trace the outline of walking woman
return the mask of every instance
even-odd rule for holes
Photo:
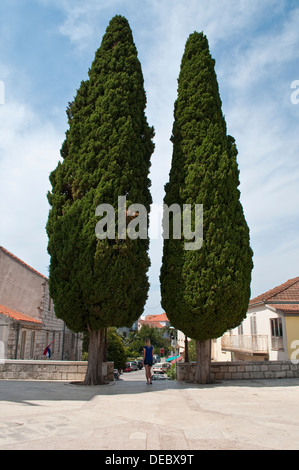
[[[143,355],[143,363],[145,368],[145,372],[147,381],[147,384],[152,384],[152,381],[151,368],[153,364],[153,347],[150,342],[149,338],[145,339],[145,343]]]

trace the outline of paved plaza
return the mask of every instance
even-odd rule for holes
[[[299,379],[240,381],[225,381],[209,385],[196,385],[167,380],[155,380],[152,385],[147,385],[144,378],[144,370],[120,375],[121,379],[110,385],[88,387],[62,382],[38,381],[12,381],[0,380],[0,450],[182,450],[284,450],[299,449]]]

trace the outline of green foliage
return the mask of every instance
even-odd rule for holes
[[[108,328],[107,335],[107,341],[108,345],[107,350],[107,361],[114,361],[114,368],[119,369],[124,369],[125,364],[127,360],[127,355],[121,339],[119,335],[116,332],[114,328]]]
[[[197,359],[196,354],[196,341],[193,339],[191,339],[188,344],[188,350],[189,358],[189,362],[196,362]]]
[[[146,338],[149,338],[154,348],[154,354],[160,355],[160,348],[165,348],[165,354],[167,354],[170,349],[170,343],[169,339],[164,337],[164,329],[160,330],[156,328],[152,328],[147,325],[143,325],[139,331],[140,332],[131,332],[128,338],[123,340],[126,347],[126,351],[128,356],[135,357],[142,356]]]
[[[128,205],[135,203],[143,204],[149,212],[151,202],[149,172],[151,155],[154,149],[152,128],[148,126],[145,114],[146,100],[141,67],[129,24],[125,18],[117,16],[110,21],[100,47],[97,51],[86,81],[82,81],[73,102],[69,104],[67,111],[69,126],[61,151],[62,160],[50,176],[52,191],[47,195],[51,207],[47,224],[48,242],[48,251],[51,257],[49,279],[50,294],[54,301],[56,315],[65,321],[68,327],[74,331],[95,330],[111,326],[130,326],[142,314],[149,287],[147,273],[150,263],[148,255],[148,240],[114,239],[97,240],[94,227],[99,220],[95,215],[96,206],[103,203],[110,204],[117,210],[118,196],[126,196]]]
[[[163,329],[161,330],[157,328],[153,328],[147,325],[143,325],[140,330],[139,333],[140,337],[142,340],[144,345],[146,338],[149,338],[152,345],[153,345],[154,349],[159,349],[163,347],[165,343],[165,338],[163,337],[164,333]]]
[[[114,362],[114,367],[118,369],[123,369],[126,361],[127,362],[129,355],[127,349],[123,344],[122,340],[118,333],[117,333],[115,328],[111,327],[107,329],[107,361],[111,361]],[[84,333],[84,337],[85,349],[83,347],[82,360],[87,361],[88,359],[88,352],[86,346],[86,342],[88,344],[89,338],[88,333]]]
[[[130,332],[130,333],[129,337],[124,340],[128,356],[133,357],[135,357],[142,356],[144,344],[143,340],[141,338],[137,332]]]
[[[185,204],[203,204],[203,244],[200,250],[188,251],[184,249],[184,240],[169,239],[164,241],[162,266],[160,279],[161,283],[162,304],[172,324],[190,337],[202,341],[221,336],[225,331],[238,325],[245,317],[250,296],[250,287],[252,266],[252,251],[249,244],[249,232],[240,201],[239,182],[239,172],[237,162],[237,151],[234,139],[227,134],[225,119],[222,113],[216,74],[214,68],[215,63],[210,54],[207,38],[201,32],[189,35],[182,60],[178,84],[178,97],[175,104],[172,140],[173,144],[173,153],[169,181],[166,185],[164,202],[169,206],[177,202],[181,207]]]
[[[166,372],[166,374],[171,380],[175,380],[176,379],[175,374],[175,364],[172,364],[170,370],[169,368]]]

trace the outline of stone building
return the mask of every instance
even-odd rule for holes
[[[49,295],[49,285],[48,278],[41,274],[5,249],[0,246],[0,359],[28,359],[81,360],[82,352],[82,334],[70,331],[62,320],[56,317],[52,300]],[[44,355],[45,349],[50,344],[50,355]]]

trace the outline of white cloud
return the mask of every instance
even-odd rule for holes
[[[235,48],[231,57],[227,56],[228,62],[227,66],[222,75],[223,80],[229,82],[230,86],[240,91],[245,90],[250,94],[261,81],[264,85],[268,82],[269,87],[278,80],[281,80],[281,75],[285,72],[285,68],[288,63],[294,63],[299,57],[299,36],[298,32],[299,14],[299,9],[291,12],[288,17],[284,22],[275,28],[260,34],[250,39],[241,49]],[[266,87],[263,91],[267,91]]]
[[[297,125],[299,114],[299,106],[291,103],[291,82],[297,78],[294,74],[294,70],[298,70],[299,48],[299,35],[298,31],[299,9],[291,12],[274,27],[252,38],[245,47],[235,48],[218,69],[218,76],[220,87],[224,92],[224,109],[229,132],[235,137],[239,152],[238,160],[241,172],[240,177],[241,181],[242,201],[251,232],[251,240],[255,255],[252,287],[253,295],[257,295],[287,280],[298,275],[297,259],[298,255],[297,243],[299,227],[299,191],[298,136]]]
[[[34,113],[27,104],[10,101],[0,107],[0,126],[1,130],[0,151],[0,165],[1,169],[0,178],[0,244],[17,256],[22,258],[46,276],[48,272],[47,239],[45,228],[49,208],[46,196],[50,188],[49,175],[56,165],[59,158],[59,151],[63,136],[51,123],[46,121],[42,122],[39,116]]]
[[[118,9],[122,9],[124,4],[123,0],[113,0],[113,2],[108,2],[96,0],[88,0],[84,2],[77,0],[40,0],[38,1],[46,7],[55,7],[60,9],[64,13],[65,17],[64,21],[57,26],[58,32],[69,39],[75,51],[81,54],[85,52],[88,48],[93,47],[95,38],[100,41],[102,36],[111,17],[118,13]],[[104,24],[103,18],[107,18],[107,24]]]

